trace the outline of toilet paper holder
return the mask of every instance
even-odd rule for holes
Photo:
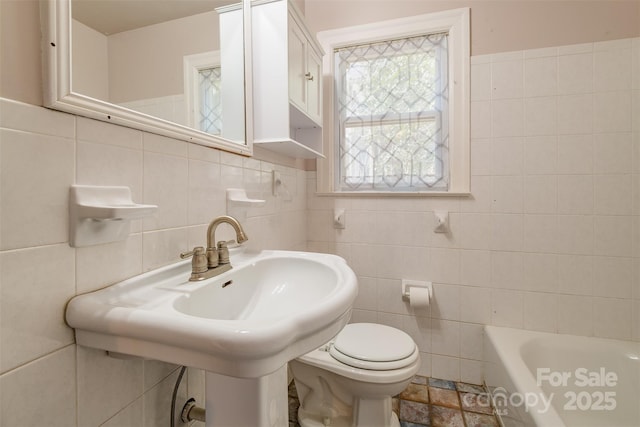
[[[433,291],[432,282],[422,281],[418,281],[403,279],[401,284],[402,286],[402,295],[403,299],[410,299],[410,288],[414,287],[415,288],[427,288],[429,296],[429,300],[433,298]]]

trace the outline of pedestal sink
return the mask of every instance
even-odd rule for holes
[[[357,282],[353,272],[341,257],[326,254],[282,251],[232,254],[233,269],[216,277],[198,282],[189,282],[190,262],[184,261],[143,274],[98,291],[73,298],[67,306],[66,322],[75,329],[77,344],[111,352],[153,359],[207,370],[206,426],[287,426],[286,366],[287,362],[325,343],[338,333],[348,321],[357,291]]]

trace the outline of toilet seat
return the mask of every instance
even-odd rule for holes
[[[418,349],[410,336],[399,330],[380,324],[358,323],[347,325],[330,345],[329,352],[332,357],[338,361],[352,367],[369,370],[380,371],[399,369],[414,363],[419,356]]]

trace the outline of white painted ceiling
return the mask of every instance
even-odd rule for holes
[[[72,0],[72,14],[73,18],[106,35],[112,34],[154,24],[206,12],[213,11],[215,8],[240,2],[240,0]]]

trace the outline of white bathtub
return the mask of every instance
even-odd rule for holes
[[[545,333],[489,326],[485,326],[484,348],[485,382],[491,392],[494,404],[504,426],[573,427],[640,427],[640,343],[569,335]]]

